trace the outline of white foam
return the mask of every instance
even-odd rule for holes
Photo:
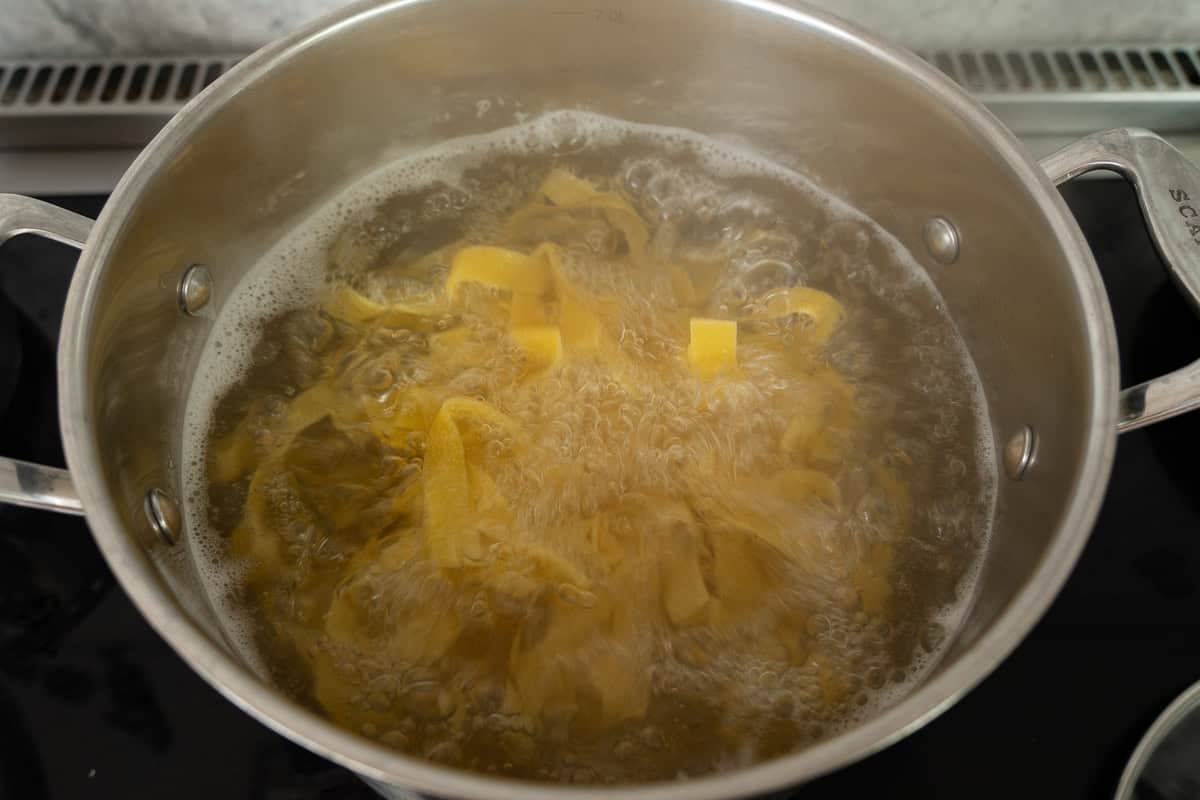
[[[718,178],[758,176],[789,184],[836,217],[866,226],[923,293],[935,297],[946,324],[958,334],[932,281],[899,240],[853,206],[820,188],[807,176],[683,129],[634,124],[581,112],[552,112],[522,124],[484,135],[456,139],[378,168],[319,208],[265,254],[233,290],[221,310],[200,359],[187,404],[183,430],[183,482],[187,490],[184,510],[191,554],[228,637],[249,664],[266,674],[254,646],[249,621],[236,607],[232,596],[241,576],[230,567],[215,533],[209,528],[205,472],[207,442],[216,402],[247,372],[262,323],[288,310],[311,304],[325,281],[326,251],[346,223],[396,193],[417,190],[438,181],[457,187],[464,170],[502,154],[533,154],[615,146],[633,133],[673,147],[685,146]],[[969,610],[994,511],[994,492],[989,491],[982,504],[981,524],[987,529],[978,546],[978,556],[959,584],[958,601],[937,614],[947,633],[940,648],[915,660],[905,679],[876,693],[871,703],[845,721],[849,725],[902,697],[932,669]],[[960,336],[951,337],[964,375],[974,392],[978,437],[975,450],[981,483],[990,490],[995,487],[996,461],[982,384]]]

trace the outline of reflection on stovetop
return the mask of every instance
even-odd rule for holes
[[[1173,696],[1200,676],[1200,490],[1190,458],[1200,443],[1200,412],[1122,437],[1110,489],[1097,527],[1072,577],[1046,617],[997,671],[935,722],[880,754],[793,792],[798,799],[886,794],[932,798],[1111,797],[1124,762],[1148,725]],[[373,797],[352,775],[304,751],[241,713],[200,680],[145,623],[113,580],[80,519],[0,507],[0,798],[64,800],[87,797],[258,798],[300,800]],[[0,453],[60,464],[52,357],[65,292],[75,255],[67,248],[23,236],[0,250]],[[1182,365],[1200,354],[1200,322],[1166,277],[1146,236],[1132,191],[1119,181],[1089,181],[1066,189],[1107,281],[1117,323],[1125,381],[1136,382]],[[104,197],[54,200],[95,216]]]

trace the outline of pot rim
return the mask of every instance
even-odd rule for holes
[[[101,456],[93,433],[88,368],[89,338],[101,276],[128,214],[149,182],[163,170],[195,131],[238,92],[307,47],[379,15],[401,12],[432,0],[363,0],[328,16],[248,57],[180,111],[142,152],[113,191],[81,255],[67,299],[58,360],[59,410],[65,454],[96,542],[125,591],[149,623],[196,672],[234,704],[274,730],[314,752],[375,781],[440,796],[482,798],[575,799],[616,797],[667,800],[699,800],[764,793],[801,783],[861,759],[924,726],[990,673],[1017,645],[1044,613],[1071,571],[1094,523],[1107,483],[1115,451],[1118,379],[1116,337],[1107,298],[1091,253],[1072,215],[1046,175],[1007,129],[968,94],[923,60],[825,12],[801,6],[785,7],[768,0],[717,0],[820,33],[910,76],[988,144],[1021,181],[1059,239],[1079,293],[1088,337],[1092,414],[1074,495],[1046,555],[1013,599],[969,652],[879,715],[804,750],[752,766],[676,782],[587,787],[510,780],[442,767],[392,750],[343,729],[269,687],[184,613],[132,533],[123,527],[120,514],[103,486]]]

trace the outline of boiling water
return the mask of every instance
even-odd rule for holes
[[[247,659],[287,690],[347,726],[405,751],[467,768],[540,779],[586,782],[662,779],[737,766],[803,747],[895,700],[933,664],[965,610],[988,536],[995,479],[992,441],[978,377],[934,287],[899,244],[871,220],[794,173],[691,133],[562,112],[484,137],[461,139],[379,170],[315,215],[252,269],[219,316],[199,368],[185,420],[186,513],[193,553],[231,638]],[[486,403],[532,437],[519,450],[497,420],[475,421],[468,457],[503,503],[503,527],[464,560],[441,570],[429,559],[423,523],[438,495],[413,500],[432,433],[379,434],[378,424],[337,411],[290,432],[282,467],[268,460],[292,407],[322,380],[380,404],[413,386]],[[582,296],[606,298],[606,357],[565,355],[553,368],[534,374],[494,312],[507,293],[468,285],[453,313],[434,315],[422,330],[345,318],[328,301],[331,286],[353,286],[368,298],[424,308],[437,299],[458,242],[504,245],[526,251],[545,239],[560,241],[564,276]],[[620,226],[593,207],[563,226],[545,225],[514,234],[508,216],[529,199],[553,167],[622,196],[649,225],[648,262],[695,266],[685,300],[667,268],[633,270]],[[741,320],[735,373],[699,379],[687,365],[687,315]],[[814,347],[804,314],[768,319],[753,313],[760,298],[794,285],[822,289],[841,303],[846,316],[829,341]],[[832,438],[796,457],[780,449],[807,397],[833,386],[823,423]],[[704,567],[699,610],[679,611],[671,583],[680,558]],[[490,552],[553,553],[524,560],[517,589],[487,566]],[[238,435],[248,442],[242,469],[220,471]],[[580,545],[599,536],[620,540],[616,560]],[[806,497],[815,474],[833,483]],[[770,482],[782,474],[803,475],[802,484]],[[391,399],[386,414],[409,414]],[[246,526],[257,501],[259,527]]]

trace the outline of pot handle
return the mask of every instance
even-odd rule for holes
[[[1104,169],[1119,173],[1134,186],[1152,239],[1176,281],[1200,312],[1200,169],[1160,136],[1141,128],[1119,128],[1088,135],[1041,160],[1041,167],[1057,185],[1091,170]],[[1122,391],[1119,403],[1118,432],[1124,432],[1200,408],[1200,359],[1190,365]]]
[[[83,508],[69,472],[63,469],[0,457],[0,502],[73,514],[83,514]],[[0,246],[15,235],[32,233],[79,248],[83,247],[93,225],[93,220],[65,209],[28,197],[0,193]]]

